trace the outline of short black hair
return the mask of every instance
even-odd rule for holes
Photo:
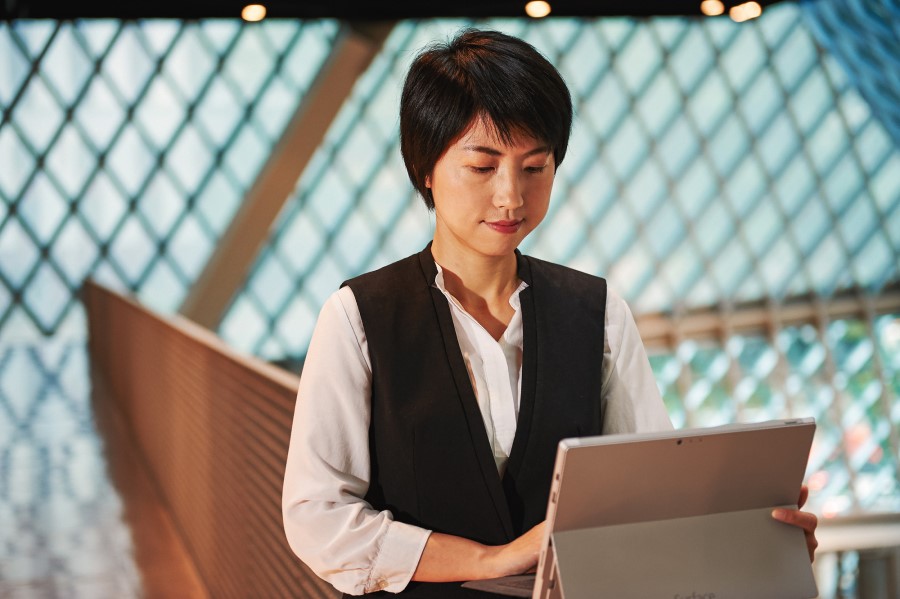
[[[411,181],[430,209],[434,208],[433,198],[425,183],[438,160],[452,143],[479,117],[493,127],[498,140],[508,144],[516,134],[525,133],[550,147],[557,167],[561,164],[565,155],[571,129],[573,109],[569,90],[556,68],[530,44],[518,38],[496,31],[467,28],[459,32],[449,42],[432,44],[418,54],[407,73],[400,100],[400,140],[401,152]]]

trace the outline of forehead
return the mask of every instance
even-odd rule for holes
[[[523,149],[531,150],[546,144],[532,135],[525,127],[518,127],[509,132],[508,138],[503,135],[490,119],[483,117],[476,117],[450,146],[464,149],[468,146],[475,146],[499,149]]]

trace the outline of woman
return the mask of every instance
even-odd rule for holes
[[[432,46],[415,59],[405,80],[400,109],[401,149],[411,181],[435,215],[434,239],[421,253],[346,282],[322,308],[301,377],[284,487],[284,526],[293,550],[320,576],[345,593],[398,592],[417,597],[485,597],[483,593],[462,589],[458,582],[522,573],[536,567],[557,443],[564,437],[672,429],[629,309],[599,278],[518,254],[517,246],[546,216],[555,172],[564,159],[572,120],[569,91],[556,69],[527,42],[497,32],[466,30],[447,44]],[[813,544],[814,516],[791,511],[782,518],[801,521]]]

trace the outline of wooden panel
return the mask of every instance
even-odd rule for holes
[[[290,550],[282,527],[281,490],[298,380],[295,375],[256,359],[236,353],[213,334],[180,316],[162,317],[98,285],[87,282],[83,293],[89,320],[89,344],[95,384],[102,384],[134,435],[135,442],[211,597],[336,597],[336,591],[310,572]]]

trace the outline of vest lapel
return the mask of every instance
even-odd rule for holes
[[[513,523],[503,486],[498,472],[479,407],[460,349],[447,299],[440,290],[433,286],[437,272],[430,244],[419,255],[421,268],[430,291],[440,329],[449,366],[452,372],[458,396],[462,405],[467,422],[471,441],[474,446],[484,481],[495,506],[497,514],[510,541],[515,538]]]
[[[526,258],[516,250],[519,278],[527,283],[528,287],[520,292],[519,299],[522,312],[523,336],[522,375],[519,411],[516,430],[506,470],[509,479],[515,480],[521,468],[530,432],[535,401],[536,390],[538,336],[532,279],[530,267]]]

